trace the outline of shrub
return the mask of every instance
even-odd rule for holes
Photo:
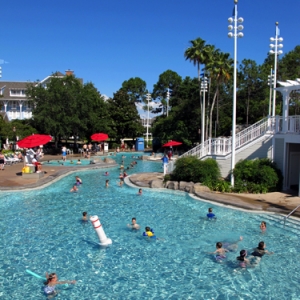
[[[235,184],[234,191],[239,192],[264,193],[276,191],[280,191],[282,187],[283,177],[281,172],[276,166],[270,159],[264,158],[265,159],[247,160],[243,160],[237,163],[233,172],[235,180]]]
[[[171,180],[171,175],[170,174],[166,174],[164,177],[163,181],[164,185],[166,182]]]
[[[200,160],[194,156],[191,156],[178,159],[175,164],[175,168],[171,176],[172,180],[181,181],[186,181],[199,182],[207,184],[211,184],[219,180],[220,176],[220,172],[219,167],[215,159]]]

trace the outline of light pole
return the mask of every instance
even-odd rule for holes
[[[16,145],[16,128],[14,125],[13,130],[13,149],[11,150],[15,151]]]
[[[271,37],[270,40],[271,42],[275,42],[275,44],[270,44],[270,49],[271,47],[270,54],[274,54],[274,73],[273,92],[273,101],[272,112],[272,116],[275,117],[276,111],[275,112],[276,104],[276,92],[275,87],[276,89],[277,73],[277,56],[283,53],[283,51],[277,49],[283,47],[283,44],[278,44],[278,42],[282,42],[284,38],[280,37],[279,39],[280,31],[278,27],[279,22],[276,22],[275,25],[276,25],[275,38]],[[274,47],[274,51],[273,49]]]
[[[274,77],[272,67],[271,70],[270,75],[268,75],[268,84],[270,87],[269,103],[269,114],[268,112],[269,117],[271,116],[272,106],[272,88]]]
[[[149,101],[151,101],[151,94],[149,93],[147,93],[147,98],[146,96],[147,102],[147,109],[148,107],[147,116],[147,124],[146,139],[146,144],[148,148],[148,139],[149,123]]]
[[[234,14],[233,18],[231,17],[227,19],[230,24],[233,23],[233,26],[231,25],[228,26],[229,34],[228,32],[228,37],[232,38],[233,36],[234,40],[234,74],[233,95],[233,102],[232,123],[232,149],[231,170],[231,185],[233,188],[234,184],[234,177],[233,172],[235,165],[235,148],[236,144],[235,140],[236,130],[236,92],[237,70],[237,37],[243,37],[243,33],[239,31],[243,30],[243,25],[238,25],[238,23],[242,23],[244,21],[243,18],[237,18],[238,16],[237,6],[238,0],[234,0]]]
[[[167,111],[166,114],[168,118],[169,103],[170,95],[169,87],[167,90]]]
[[[204,145],[205,127],[205,94],[207,91],[207,81],[208,83],[207,76],[206,78],[204,74],[204,77],[202,78],[201,87],[200,91],[201,91],[203,95],[202,100],[202,120],[201,130],[202,134],[201,136],[201,140],[202,148]]]

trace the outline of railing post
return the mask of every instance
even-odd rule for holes
[[[278,115],[276,115],[275,118],[275,133],[278,133],[279,131],[279,123],[280,119]]]

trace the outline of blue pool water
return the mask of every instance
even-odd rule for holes
[[[61,280],[77,280],[77,284],[67,287],[57,287],[60,292],[55,299],[299,299],[299,252],[300,246],[298,225],[285,229],[273,215],[247,213],[196,200],[183,193],[174,191],[143,189],[143,196],[137,196],[138,188],[117,186],[119,169],[111,168],[109,177],[103,176],[104,171],[98,170],[82,171],[65,177],[45,188],[32,191],[9,193],[1,193],[0,207],[1,211],[0,224],[1,235],[0,252],[0,299],[46,299],[42,291],[42,281],[26,273],[26,268],[42,276],[46,272],[56,272]],[[260,240],[265,241],[269,250],[276,253],[271,256],[264,256],[260,264],[255,268],[239,269],[235,260],[238,253],[229,253],[226,261],[218,263],[209,252],[214,251],[216,241],[237,241],[241,235],[245,239],[239,243],[238,250],[255,248]],[[96,244],[99,240],[90,223],[84,225],[81,221],[82,211],[86,211],[91,215],[98,215],[107,236],[112,239],[113,244],[105,249]],[[128,173],[156,171],[161,170],[161,163],[138,161],[137,165]],[[142,237],[144,226],[151,226],[160,240],[151,240]],[[76,174],[84,181],[78,193],[69,193]],[[136,217],[138,222],[142,227],[140,231],[132,231],[125,226],[130,222],[132,217]],[[205,216],[209,207],[213,207],[218,219],[214,221],[207,221]],[[259,229],[260,220],[267,221],[267,232],[262,234]],[[106,178],[110,180],[109,188],[104,188]],[[127,156],[125,165],[132,161]]]

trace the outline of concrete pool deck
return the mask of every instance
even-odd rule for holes
[[[217,202],[226,205],[228,205],[250,210],[257,210],[280,213],[286,215],[299,205],[300,205],[300,197],[298,197],[296,191],[276,192],[264,194],[239,194],[229,193],[207,192],[201,191],[194,194],[201,199]],[[86,165],[81,165],[72,167],[49,165],[46,164],[41,167],[44,174],[43,178],[37,179],[27,179],[22,176],[23,162],[9,166],[5,166],[5,170],[0,172],[0,191],[15,191],[42,187],[70,173],[82,170],[114,167],[118,164],[110,163],[106,163]],[[147,186],[148,183],[153,180],[162,180],[164,174],[160,173],[143,173],[139,174],[134,174],[130,176],[131,183],[138,187],[141,186]],[[60,155],[54,156],[46,155],[41,161],[62,160]],[[300,217],[300,209],[292,215],[295,216]],[[83,159],[82,157],[74,155],[71,159]]]
[[[43,177],[38,179],[32,178],[25,178],[22,174],[23,162],[19,162],[11,165],[6,165],[4,171],[0,171],[0,191],[22,190],[42,187],[58,179],[63,176],[66,176],[67,174],[82,170],[95,169],[103,169],[117,166],[117,163],[105,163],[81,165],[71,167],[47,164],[43,164],[42,167]],[[44,162],[54,160],[56,161],[61,160],[61,155],[45,155],[41,161]],[[79,159],[84,160],[80,155],[77,156],[75,155],[69,158],[75,160]],[[93,160],[93,156],[92,158],[86,160]]]

